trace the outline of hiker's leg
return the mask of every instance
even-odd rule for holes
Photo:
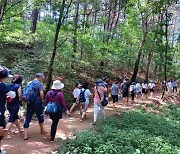
[[[129,102],[129,99],[127,95],[126,99],[126,103],[128,106]]]
[[[44,121],[44,117],[43,113],[42,106],[37,106],[35,110],[36,116],[37,116],[40,127],[40,131],[42,135],[43,134],[45,133],[44,127],[44,123],[43,125]]]
[[[94,106],[94,123],[96,123],[98,115],[98,112],[99,106],[95,101]]]
[[[22,128],[21,130],[19,119],[16,119],[15,122],[15,124],[18,129],[19,133],[23,132],[22,131]]]
[[[115,101],[116,103],[115,97],[116,96],[112,95],[113,104],[113,108],[115,105]]]
[[[31,121],[32,117],[34,113],[34,109],[28,105],[27,108],[26,119],[24,125],[24,139],[28,139],[28,132],[29,124]]]
[[[105,110],[104,106],[100,105],[101,112],[103,117],[104,120],[105,118]]]
[[[77,105],[76,103],[73,103],[72,108],[71,106],[70,112],[72,112]]]
[[[82,110],[83,106],[82,108],[82,103],[79,103],[80,113],[82,116]]]
[[[13,123],[15,123],[19,131],[20,132],[21,132],[19,123],[18,122],[19,116],[18,115],[19,107],[14,107],[16,108],[10,108],[12,109],[9,108],[10,115],[8,123],[6,127],[6,130],[7,128],[9,132],[11,128]]]
[[[51,130],[51,136],[50,140],[53,141],[54,141],[56,133],[59,120],[59,118],[55,116],[51,116],[52,121]]]
[[[88,110],[88,105],[90,104],[85,102],[84,107],[83,105],[82,116],[82,120],[85,118],[87,110]]]

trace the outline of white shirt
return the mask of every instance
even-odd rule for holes
[[[143,89],[147,89],[148,86],[147,83],[142,83],[142,87]]]
[[[136,91],[137,93],[141,92],[141,87],[140,83],[137,83],[136,86]]]
[[[78,97],[80,93],[80,89],[79,88],[75,88],[73,91],[73,94],[74,98],[78,98]]]
[[[151,90],[152,89],[155,87],[155,84],[153,83],[149,83],[148,86]]]
[[[168,82],[167,85],[170,90],[172,87],[172,83],[170,82]]]
[[[90,90],[88,89],[87,88],[84,94],[86,99],[86,102],[84,103],[89,104],[90,99],[89,98],[91,94]],[[82,92],[83,91],[86,89],[82,88]]]

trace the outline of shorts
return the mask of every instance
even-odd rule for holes
[[[82,112],[86,112],[88,108],[89,103],[86,103],[86,102],[82,104],[82,108],[83,106],[82,111]]]
[[[8,107],[8,112],[9,110],[10,116],[8,122],[13,123],[18,119],[19,119],[18,113],[19,111],[19,107]]]
[[[142,92],[144,94],[148,93],[147,92],[147,89],[144,89],[143,87]]]
[[[4,115],[0,115],[0,127],[1,127],[5,128],[6,124],[5,120],[5,116]]]
[[[129,96],[128,93],[128,91],[124,92],[126,91],[123,91],[122,96],[124,98]]]
[[[73,98],[73,103],[77,103],[76,100],[77,102],[77,98]]]
[[[149,91],[154,93],[154,89],[149,89]]]
[[[113,103],[118,102],[118,95],[112,95]]]

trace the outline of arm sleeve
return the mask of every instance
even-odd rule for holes
[[[68,110],[64,97],[64,95],[62,94],[60,94],[60,103],[66,112]]]
[[[40,83],[39,86],[39,91],[44,91],[44,87],[42,83]]]

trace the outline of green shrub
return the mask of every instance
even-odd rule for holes
[[[173,110],[167,110],[165,114],[167,116],[157,115],[153,113],[148,113],[142,110],[134,110],[127,112],[120,116],[115,116],[107,118],[106,120],[100,123],[98,131],[90,129],[80,133],[76,135],[76,138],[72,140],[68,140],[63,149],[60,150],[59,153],[80,154],[138,154],[142,153],[147,154],[155,153],[153,154],[178,154],[180,151],[180,125],[179,121],[180,116],[179,112],[179,108],[172,105],[168,108]]]

